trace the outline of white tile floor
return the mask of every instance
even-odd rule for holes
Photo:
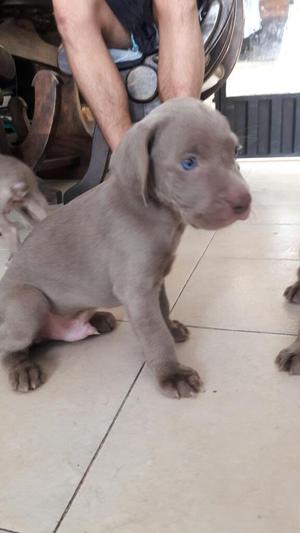
[[[180,246],[177,263],[168,281],[168,288],[175,316],[191,325],[191,340],[178,348],[179,359],[198,368],[205,382],[205,390],[195,399],[178,401],[166,399],[157,391],[151,374],[142,365],[141,352],[128,323],[123,322],[112,335],[71,345],[55,344],[48,349],[45,358],[50,374],[48,382],[39,390],[25,396],[10,392],[5,373],[0,372],[0,530],[21,533],[200,533],[300,533],[299,495],[300,491],[300,379],[278,372],[273,362],[278,351],[289,343],[300,322],[300,307],[285,304],[281,291],[295,278],[300,240],[300,162],[278,162],[243,162],[242,166],[252,188],[254,199],[253,214],[249,221],[215,233],[188,230]],[[4,243],[0,241],[0,274],[7,256]]]

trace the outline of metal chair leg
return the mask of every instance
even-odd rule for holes
[[[78,184],[76,184],[67,190],[64,195],[64,202],[65,204],[69,202],[79,195],[102,182],[106,172],[109,160],[110,150],[105,140],[99,127],[97,125],[94,131],[90,164],[85,174]]]

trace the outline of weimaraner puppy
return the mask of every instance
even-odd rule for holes
[[[17,210],[20,214],[22,219],[31,226],[45,218],[47,215],[47,204],[46,200],[38,188],[36,176],[28,166],[14,157],[0,154],[0,232],[7,241],[9,248],[11,257],[16,252],[20,245],[19,226],[7,217],[13,210]]]
[[[284,349],[277,355],[276,362],[280,370],[288,371],[291,374],[300,374],[300,330],[297,337],[293,343],[285,349]],[[284,293],[284,295],[289,302],[297,304],[300,304],[300,267],[297,273],[298,280],[292,285],[287,287]]]
[[[10,378],[14,389],[24,392],[37,388],[43,381],[41,369],[30,357],[30,345],[46,339],[73,341],[115,329],[115,318],[109,313],[96,312],[99,307],[109,308],[123,304],[139,341],[148,365],[152,369],[163,392],[171,397],[188,397],[200,390],[201,380],[196,371],[179,363],[176,356],[174,341],[184,341],[188,335],[187,328],[169,318],[169,305],[164,286],[164,278],[170,271],[179,241],[187,223],[196,228],[216,229],[248,217],[251,199],[248,188],[235,163],[236,138],[223,115],[193,98],[181,98],[166,102],[131,128],[113,155],[109,173],[109,179],[49,216],[37,226],[25,241],[13,260],[0,284],[0,347],[9,364]]]

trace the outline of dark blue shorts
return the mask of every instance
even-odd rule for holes
[[[152,6],[152,0],[106,0],[108,4],[120,22],[124,27],[133,37],[141,52],[146,55],[153,53],[157,50],[157,32],[155,27]],[[198,6],[200,7],[204,0],[198,0]],[[171,2],[173,0],[165,0]]]

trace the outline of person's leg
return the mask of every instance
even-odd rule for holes
[[[111,9],[108,3],[104,0],[96,0],[96,16],[97,24],[101,30],[104,40],[108,48],[128,49],[131,45],[131,41],[130,36],[128,32],[122,25]]]
[[[107,47],[128,48],[130,44],[130,37],[104,0],[76,0],[76,8],[73,0],[53,0],[54,9],[57,25],[65,46],[74,77],[80,89],[91,109],[112,151],[116,148],[131,125],[126,91],[121,77],[108,52]]]
[[[204,63],[205,65],[203,42],[200,27],[196,0],[172,0],[170,3],[165,0],[153,0],[153,5],[154,15],[158,26],[160,43],[159,56],[159,91],[161,100],[164,101],[170,98],[182,96],[187,96],[200,97],[204,74]]]

